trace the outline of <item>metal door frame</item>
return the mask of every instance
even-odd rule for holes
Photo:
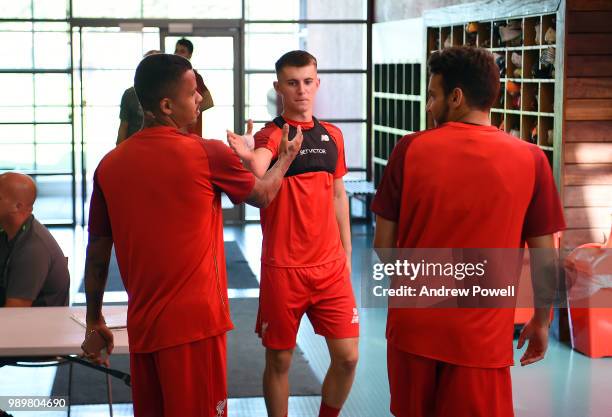
[[[71,19],[70,23],[71,43],[71,60],[74,56],[72,41],[73,28],[79,27],[79,35],[85,27],[117,27],[126,23],[140,24],[144,27],[159,27],[160,48],[163,52],[165,47],[164,40],[166,36],[232,37],[233,41],[234,69],[233,73],[234,83],[234,123],[233,130],[241,133],[245,125],[243,108],[245,104],[244,91],[244,23],[242,19],[222,19],[200,20],[172,19]],[[92,191],[87,189],[86,175],[87,171],[96,167],[85,167],[85,140],[82,134],[81,139],[82,145],[80,155],[74,155],[74,158],[81,157],[81,225],[85,226],[86,217],[85,206],[88,194]],[[244,204],[240,204],[231,209],[223,209],[224,223],[243,223],[245,213]],[[181,23],[192,26],[193,30],[189,32],[169,32],[169,26],[173,23]],[[81,79],[79,97],[83,98],[83,84]],[[82,57],[83,49],[82,41],[79,45],[79,56]],[[73,204],[76,210],[76,192],[73,192]],[[72,102],[73,115],[76,109],[76,103]],[[76,172],[73,172],[73,181],[76,182]],[[71,76],[75,68],[73,62]],[[76,211],[72,217],[76,217]],[[75,125],[73,120],[73,130]]]

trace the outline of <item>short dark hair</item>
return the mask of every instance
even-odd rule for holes
[[[189,54],[193,54],[194,46],[192,42],[185,38],[182,38],[178,40],[175,47],[176,49],[176,46],[181,45],[187,48],[189,52]]]
[[[317,61],[315,57],[309,53],[305,51],[301,50],[295,50],[286,53],[279,58],[275,65],[276,74],[278,75],[283,68],[287,66],[301,67],[308,66],[312,64],[317,68]]]
[[[171,54],[155,54],[144,58],[139,64],[136,70],[134,80],[134,85],[135,91],[143,109],[150,111],[156,111],[161,100],[166,97],[173,97],[172,93],[175,88],[177,83],[185,72],[192,69],[191,63],[186,59],[180,56]]]
[[[450,94],[454,88],[461,88],[469,106],[481,110],[489,110],[497,98],[499,93],[500,85],[499,70],[491,53],[484,49],[480,48],[458,46],[443,49],[432,54],[427,62],[430,74],[439,74],[442,78],[442,83],[445,95]]]

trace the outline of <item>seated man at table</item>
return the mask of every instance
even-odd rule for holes
[[[65,256],[50,232],[34,218],[32,212],[36,194],[36,186],[31,177],[23,174],[9,172],[0,175],[0,306],[11,307],[66,306],[68,302],[70,279]]]

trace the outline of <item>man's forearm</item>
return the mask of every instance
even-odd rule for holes
[[[339,229],[341,241],[345,252],[349,260],[353,249],[352,248],[350,224],[350,220],[348,200],[346,193],[341,193],[343,194],[334,196],[334,203],[336,219]]]
[[[276,195],[282,183],[283,178],[292,162],[288,157],[281,156],[276,162],[265,174],[261,179],[257,179],[252,193],[252,197],[247,200],[247,203],[261,208],[269,205]]]
[[[530,256],[531,278],[534,297],[534,317],[540,324],[548,324],[550,320],[550,311],[555,302],[557,302],[560,293],[559,268],[559,262],[557,250],[554,244],[554,238],[552,234],[528,239],[527,240]]]
[[[376,217],[376,224],[373,247],[381,262],[388,263],[393,262],[394,258],[392,249],[397,248],[397,223],[386,219],[378,214]]]
[[[241,158],[241,161],[245,169],[249,171],[255,175],[256,177],[260,178],[255,171],[254,167],[255,153],[254,151],[250,151],[250,153],[247,157]]]
[[[551,307],[538,307],[534,309],[534,313],[533,316],[536,321],[540,324],[547,326],[551,323],[550,322]]]
[[[110,259],[110,251],[112,247],[112,239],[103,237],[90,236],[87,250],[84,282],[87,306],[87,322],[96,322],[101,320],[102,316],[101,312],[102,308],[104,290],[105,288],[108,275],[108,270]]]

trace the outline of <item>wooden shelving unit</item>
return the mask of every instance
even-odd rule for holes
[[[561,72],[556,67],[555,55],[557,50],[556,39],[556,13],[502,19],[466,22],[445,26],[427,27],[427,55],[444,47],[464,45],[476,46],[488,49],[495,55],[500,71],[500,95],[491,110],[491,118],[492,124],[519,138],[536,144],[546,152],[552,165],[554,160],[555,144],[555,119],[562,117],[556,105],[555,83],[560,82]],[[427,127],[432,127],[433,123],[428,114]]]

